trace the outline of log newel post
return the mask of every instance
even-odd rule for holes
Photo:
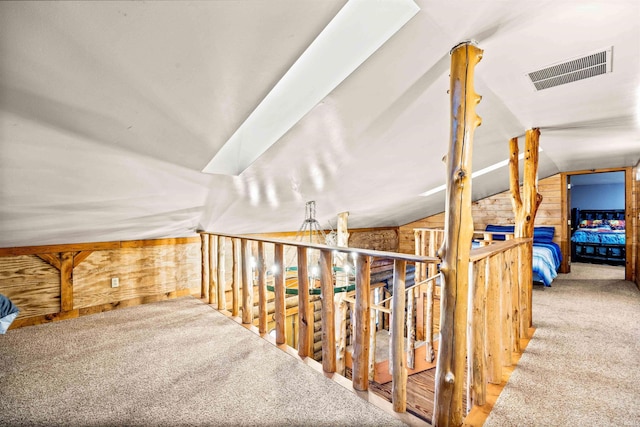
[[[526,130],[525,141],[525,146],[522,194],[520,188],[518,159],[519,155],[518,138],[513,138],[509,141],[510,157],[509,169],[510,173],[510,190],[515,222],[514,237],[533,238],[535,219],[539,207],[542,201],[542,195],[538,193],[537,181],[539,153],[539,141],[540,131],[536,128]],[[532,241],[521,246],[520,252],[519,279],[519,305],[521,310],[519,323],[520,335],[526,338],[530,337],[528,329],[532,326],[532,258],[533,254]]]
[[[313,311],[310,306],[309,301],[309,282],[307,248],[302,246],[297,248],[298,276],[298,317],[299,321],[298,336],[298,353],[300,357],[313,356]]]
[[[451,129],[449,150],[447,156],[447,191],[445,211],[445,239],[441,250],[442,260],[441,269],[443,276],[441,303],[441,322],[440,337],[435,383],[434,416],[433,426],[461,426],[463,421],[463,398],[466,361],[469,260],[473,230],[473,220],[471,216],[471,204],[472,146],[474,129],[481,123],[475,111],[475,107],[481,97],[474,92],[473,75],[475,67],[482,57],[482,50],[467,42],[454,47],[451,52],[450,94],[451,106]]]
[[[275,244],[274,249],[274,262],[275,270],[274,275],[275,315],[276,344],[286,344],[286,335],[285,326],[286,316],[285,293],[285,284],[284,277],[285,273],[284,254],[284,249],[282,244]]]
[[[405,312],[406,290],[406,261],[402,260],[394,260],[393,285],[392,305],[391,310],[390,361],[392,380],[392,400],[394,412],[406,412],[406,395],[407,371],[404,344]]]
[[[358,256],[356,263],[356,278],[354,327],[355,333],[353,349],[353,387],[357,390],[368,390],[369,370],[370,334],[371,321],[370,316],[371,295],[370,276],[370,256]]]
[[[257,247],[256,268],[257,274],[259,307],[258,311],[259,325],[259,333],[263,334],[267,333],[268,323],[267,318],[268,314],[267,305],[266,269],[264,244],[262,241],[257,241]]]
[[[323,370],[328,373],[334,373],[336,369],[335,332],[334,301],[334,288],[332,272],[332,252],[329,250],[321,250],[320,255],[320,271],[322,314],[322,360]]]

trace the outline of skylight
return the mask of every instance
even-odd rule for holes
[[[245,121],[215,155],[202,172],[238,176],[277,141],[306,114],[344,80],[418,12],[419,8],[412,0],[388,0],[384,1],[350,0],[319,35]]]

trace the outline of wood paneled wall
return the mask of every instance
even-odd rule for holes
[[[12,328],[68,318],[133,305],[190,294],[200,296],[200,238],[185,238],[119,242],[110,242],[106,244],[86,244],[20,248],[0,248],[0,294],[6,295],[21,311],[13,324]],[[44,257],[53,261],[60,260],[62,253],[78,254],[79,250],[86,251],[87,247],[95,248],[85,257],[75,257],[77,262],[71,273],[72,293],[65,297],[61,292],[61,271],[40,257]],[[69,298],[70,309],[63,310],[62,298]],[[119,278],[119,287],[111,288],[111,278]]]
[[[535,223],[536,226],[554,226],[556,230],[554,241],[559,244],[567,238],[563,233],[561,222],[561,211],[562,207],[561,194],[561,175],[559,174],[539,181],[538,192],[543,195],[543,200],[538,210]],[[493,196],[474,202],[472,206],[474,226],[474,230],[483,230],[488,224],[507,225],[514,224],[514,216],[512,208],[510,192],[508,190]],[[413,253],[415,249],[413,229],[418,228],[444,228],[445,213],[441,213],[410,223],[399,228],[399,251],[405,253]]]

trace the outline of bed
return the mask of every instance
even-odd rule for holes
[[[611,210],[586,210],[572,209],[572,223],[575,227],[572,233],[571,241],[572,249],[572,258],[573,262],[605,263],[615,265],[624,265],[626,260],[625,211],[617,209]]]
[[[532,262],[533,270],[533,281],[544,285],[550,287],[552,282],[557,276],[557,271],[562,261],[562,253],[560,247],[552,241],[555,233],[555,228],[550,226],[534,227],[533,246],[533,258]],[[487,225],[485,231],[492,233],[499,233],[493,235],[493,240],[505,240],[505,233],[514,233],[514,226]]]
[[[0,295],[0,334],[5,334],[11,324],[15,319],[19,313],[18,308],[13,304],[9,298],[1,294]]]

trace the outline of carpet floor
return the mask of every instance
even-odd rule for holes
[[[70,320],[13,330],[0,337],[0,425],[67,426],[194,426],[207,425],[260,426],[282,425],[347,426],[383,426],[404,425],[400,421],[378,408],[194,298],[182,298],[168,301],[117,310]]]
[[[535,333],[484,426],[640,426],[640,292],[633,282],[624,281],[624,268],[572,263],[572,273],[559,275],[550,288],[534,286],[533,306]]]

